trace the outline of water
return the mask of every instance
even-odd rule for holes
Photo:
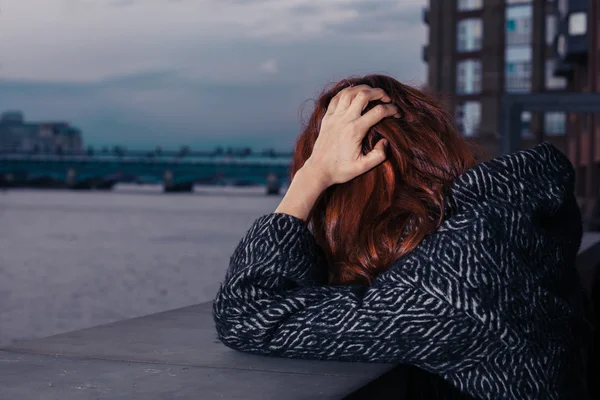
[[[14,340],[40,337],[194,304],[212,299],[224,275],[232,252],[253,221],[260,216],[274,211],[282,196],[264,196],[264,188],[202,188],[191,194],[163,194],[158,186],[144,188],[121,186],[110,192],[84,192],[23,190],[0,192],[0,347]]]

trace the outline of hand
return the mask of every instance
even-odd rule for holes
[[[361,116],[370,101],[379,100],[383,102],[391,102],[390,98],[382,89],[370,87],[366,85],[360,85],[343,89],[331,100],[326,113],[322,120],[319,134],[312,151],[311,155],[302,168],[310,170],[317,175],[325,187],[346,182],[368,171],[381,163],[386,159],[385,148],[387,140],[381,139],[368,154],[362,155],[362,142],[368,130],[374,125],[386,117],[393,116],[399,117],[398,110],[393,104],[384,104],[378,105]]]

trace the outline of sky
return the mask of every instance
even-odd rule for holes
[[[0,111],[22,110],[27,120],[66,120],[82,130],[85,144],[96,147],[120,145],[133,149],[176,149],[186,144],[194,150],[213,149],[216,145],[261,149],[269,147],[290,151],[300,131],[300,119],[311,112],[313,101],[324,87],[348,76],[378,73],[390,75],[407,84],[420,85],[425,82],[426,67],[421,58],[421,47],[427,42],[427,27],[422,23],[421,12],[427,0],[23,0],[0,0]]]

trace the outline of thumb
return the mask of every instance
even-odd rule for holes
[[[389,144],[386,139],[380,139],[371,151],[364,156],[361,162],[365,172],[382,163],[386,158],[386,149]]]

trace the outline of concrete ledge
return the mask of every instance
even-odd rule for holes
[[[230,350],[217,340],[211,313],[213,303],[206,303],[180,309],[15,344],[0,351],[0,399],[38,399],[42,400],[99,399],[207,399],[338,399],[405,398],[409,368],[390,364],[324,362],[255,356]],[[585,234],[576,262],[585,287],[591,287],[600,259],[600,234]]]
[[[372,364],[312,361],[255,356],[228,349],[217,340],[211,313],[212,303],[203,304],[16,344],[0,351],[0,398],[73,399],[121,398],[126,399],[180,398],[201,399],[341,399],[395,368],[389,364]],[[402,382],[398,382],[398,393],[402,393]]]

